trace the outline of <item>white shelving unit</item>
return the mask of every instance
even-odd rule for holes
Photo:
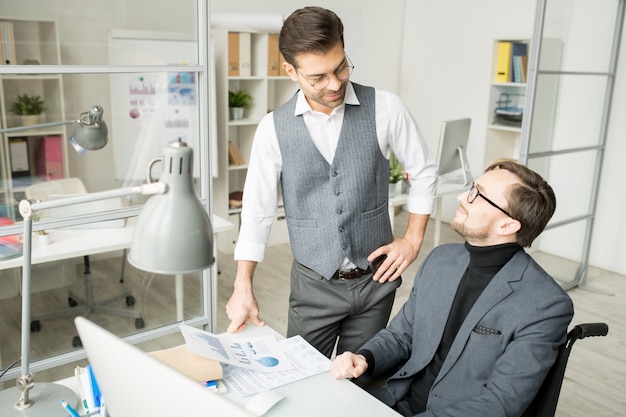
[[[507,41],[527,44],[529,53],[531,45],[529,39],[497,39],[494,41],[493,54],[492,81],[490,85],[488,116],[484,158],[484,168],[497,159],[506,158],[519,159],[522,143],[522,126],[511,126],[494,122],[495,111],[504,96],[509,98],[508,106],[525,108],[526,102],[527,84],[516,82],[496,82],[495,77],[498,55],[498,42]],[[535,145],[548,149],[552,140],[553,122],[555,111],[559,83],[557,78],[550,78],[545,80],[539,85],[535,94],[539,98],[539,102],[535,107],[533,117],[533,131],[542,132],[542,142]],[[561,42],[555,39],[544,39],[542,44],[541,59],[553,67],[559,67],[561,58],[562,47]],[[527,115],[530,109],[525,109]]]
[[[528,40],[523,40],[499,39],[494,41],[492,80],[490,84],[489,104],[486,139],[484,157],[484,166],[488,165],[495,160],[504,157],[517,159],[519,154],[521,135],[521,125],[515,126],[500,124],[494,121],[496,107],[500,106],[504,98],[508,99],[507,106],[518,107],[524,107],[526,91],[526,83],[512,82],[499,82],[495,81],[495,76],[498,57],[498,42],[505,41],[524,43],[528,44]]]
[[[62,126],[42,129],[27,130],[2,134],[2,142],[0,147],[1,187],[0,216],[14,217],[18,214],[14,203],[23,197],[22,193],[25,187],[34,183],[47,180],[50,174],[46,172],[38,172],[37,153],[45,136],[60,136],[62,172],[55,174],[55,178],[68,176],[66,129]],[[22,126],[20,117],[10,112],[11,104],[19,94],[38,95],[45,101],[47,108],[40,119],[39,123],[66,121],[63,88],[63,80],[61,74],[48,74],[40,75],[24,74],[18,67],[9,74],[0,75],[0,128],[7,128]],[[9,19],[0,19],[0,21],[12,23],[16,64],[49,65],[60,65],[61,61],[56,23],[52,21],[44,21]],[[15,176],[11,160],[10,142],[18,138],[25,138],[28,151],[29,171]]]
[[[229,207],[229,193],[236,191],[242,191],[248,168],[247,164],[237,165],[229,165],[228,145],[230,140],[237,146],[245,161],[249,161],[253,138],[258,124],[267,113],[272,111],[290,98],[298,90],[298,85],[286,76],[268,75],[268,45],[270,33],[264,32],[251,32],[251,76],[228,76],[228,29],[212,29],[216,82],[216,105],[218,141],[218,176],[214,181],[214,213],[226,218],[235,225],[239,225],[239,214],[242,209]],[[229,120],[228,92],[244,88],[254,99],[252,106],[245,111],[244,118],[240,120]],[[269,240],[269,245],[284,243],[288,241],[283,212],[280,209]],[[232,253],[237,238],[238,227],[226,238],[220,239],[219,250],[225,253]]]

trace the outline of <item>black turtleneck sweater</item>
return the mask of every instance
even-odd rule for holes
[[[419,373],[414,377],[411,387],[406,399],[413,414],[425,411],[429,392],[439,372],[460,327],[476,301],[494,276],[522,247],[518,243],[513,243],[484,247],[472,246],[466,242],[464,247],[468,250],[470,257],[470,263],[459,284],[439,347],[432,361]]]

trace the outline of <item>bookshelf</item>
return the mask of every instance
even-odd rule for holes
[[[525,108],[527,87],[526,80],[528,69],[528,58],[518,60],[518,64],[522,64],[526,69],[518,67],[521,72],[515,72],[515,45],[524,45],[521,49],[528,56],[530,49],[530,39],[495,39],[493,46],[492,72],[490,85],[488,115],[484,156],[484,168],[496,160],[502,158],[518,159],[520,155],[522,131],[522,121]],[[544,132],[552,132],[552,122],[555,111],[558,86],[558,78],[543,81],[537,88],[536,95],[542,103],[534,108],[534,124]],[[558,39],[542,39],[541,59],[555,67],[559,67],[562,47]],[[507,113],[507,109],[510,117],[498,118],[498,113]],[[511,46],[508,51],[502,45],[507,43]],[[550,142],[551,138],[546,136],[545,143]]]
[[[214,212],[236,225],[240,224],[239,215],[241,208],[229,204],[230,196],[243,190],[253,138],[258,124],[264,116],[289,99],[298,90],[298,85],[285,75],[281,75],[278,63],[282,63],[279,55],[276,34],[265,32],[241,32],[234,36],[232,31],[225,29],[213,29],[211,33],[213,42],[216,85],[216,106],[218,141],[218,177],[214,179],[213,188]],[[251,107],[245,110],[243,118],[236,120],[230,118],[228,103],[228,92],[245,89],[254,99]],[[284,243],[288,241],[283,210],[280,208],[269,241],[269,245]],[[238,228],[226,239],[221,239],[218,243],[221,252],[232,253],[235,245]],[[232,45],[233,39],[239,39],[240,44]]]
[[[41,181],[67,177],[67,164],[66,131],[64,126],[36,129],[1,134],[0,153],[0,217],[9,217],[15,219],[19,216],[15,203],[22,198],[24,189],[28,186]],[[60,65],[61,61],[56,22],[49,21],[8,19],[0,19],[3,30],[1,48],[4,55],[2,65],[6,68],[17,65]],[[34,123],[58,122],[66,120],[63,90],[63,82],[61,74],[51,74],[33,75],[24,73],[16,66],[13,72],[0,74],[0,128],[18,127],[24,125],[21,117],[10,112],[11,105],[19,94],[25,94],[41,97],[45,102],[47,109]],[[46,160],[53,155],[54,161]]]
[[[517,159],[519,155],[521,132],[521,117],[517,111],[519,110],[523,117],[523,111],[526,92],[525,70],[515,71],[513,55],[514,45],[523,45],[522,49],[526,50],[526,58],[529,47],[529,41],[525,39],[495,39],[493,47],[493,61],[489,97],[489,102],[486,141],[484,155],[484,166],[488,165],[495,160],[504,157]],[[510,116],[499,117],[498,111],[506,109],[511,109]]]

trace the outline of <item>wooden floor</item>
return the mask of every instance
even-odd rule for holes
[[[609,324],[609,336],[601,338],[588,338],[577,342],[570,357],[556,415],[560,417],[605,417],[626,416],[626,396],[623,391],[626,386],[626,277],[590,267],[586,288],[576,288],[568,292],[575,304],[575,316],[572,324],[602,321]],[[265,263],[258,265],[255,280],[255,293],[260,305],[262,319],[281,334],[285,334],[286,330],[289,277],[292,259],[289,244],[269,247]],[[231,293],[235,269],[235,265],[231,255],[220,254],[218,260],[221,273],[218,278],[218,304],[217,331],[224,331],[229,323],[225,313],[225,305]],[[173,284],[166,282],[151,283],[149,303],[146,307],[153,321],[161,314],[172,318],[171,298],[159,298],[159,291],[169,295],[173,292]],[[411,288],[411,281],[421,261],[433,246],[432,236],[434,224],[430,224],[422,251],[418,259],[405,273],[405,281],[398,291],[392,315],[396,312],[405,301]],[[71,375],[74,364],[70,364],[40,373],[36,376],[36,381],[48,381]],[[142,344],[142,349],[151,350],[183,343],[179,335],[171,336]],[[75,332],[70,325],[64,326],[59,325],[49,337],[51,345],[60,340],[67,343]],[[194,304],[194,290],[197,296],[197,285],[186,285],[186,315],[193,314],[199,307]],[[441,238],[442,242],[461,242],[461,238],[444,223]],[[537,253],[536,257],[552,272],[551,267],[555,265],[558,269],[563,262]],[[401,211],[396,217],[396,232],[402,232],[406,222],[406,212]],[[19,333],[10,333],[5,325],[0,324],[1,342],[8,336],[19,337]],[[3,350],[3,364],[7,365],[16,353],[6,356]],[[0,304],[0,315],[5,319],[7,313],[1,309],[6,303],[4,299]],[[120,319],[108,319],[110,326],[119,325]],[[130,319],[121,319],[127,327],[132,327]],[[38,340],[39,346],[47,344],[42,340]],[[70,319],[54,319],[62,322]]]

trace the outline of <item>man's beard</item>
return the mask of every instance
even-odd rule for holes
[[[479,229],[470,229],[463,223],[453,220],[451,223],[451,227],[460,235],[467,241],[482,241],[488,238],[489,234],[487,228]]]

